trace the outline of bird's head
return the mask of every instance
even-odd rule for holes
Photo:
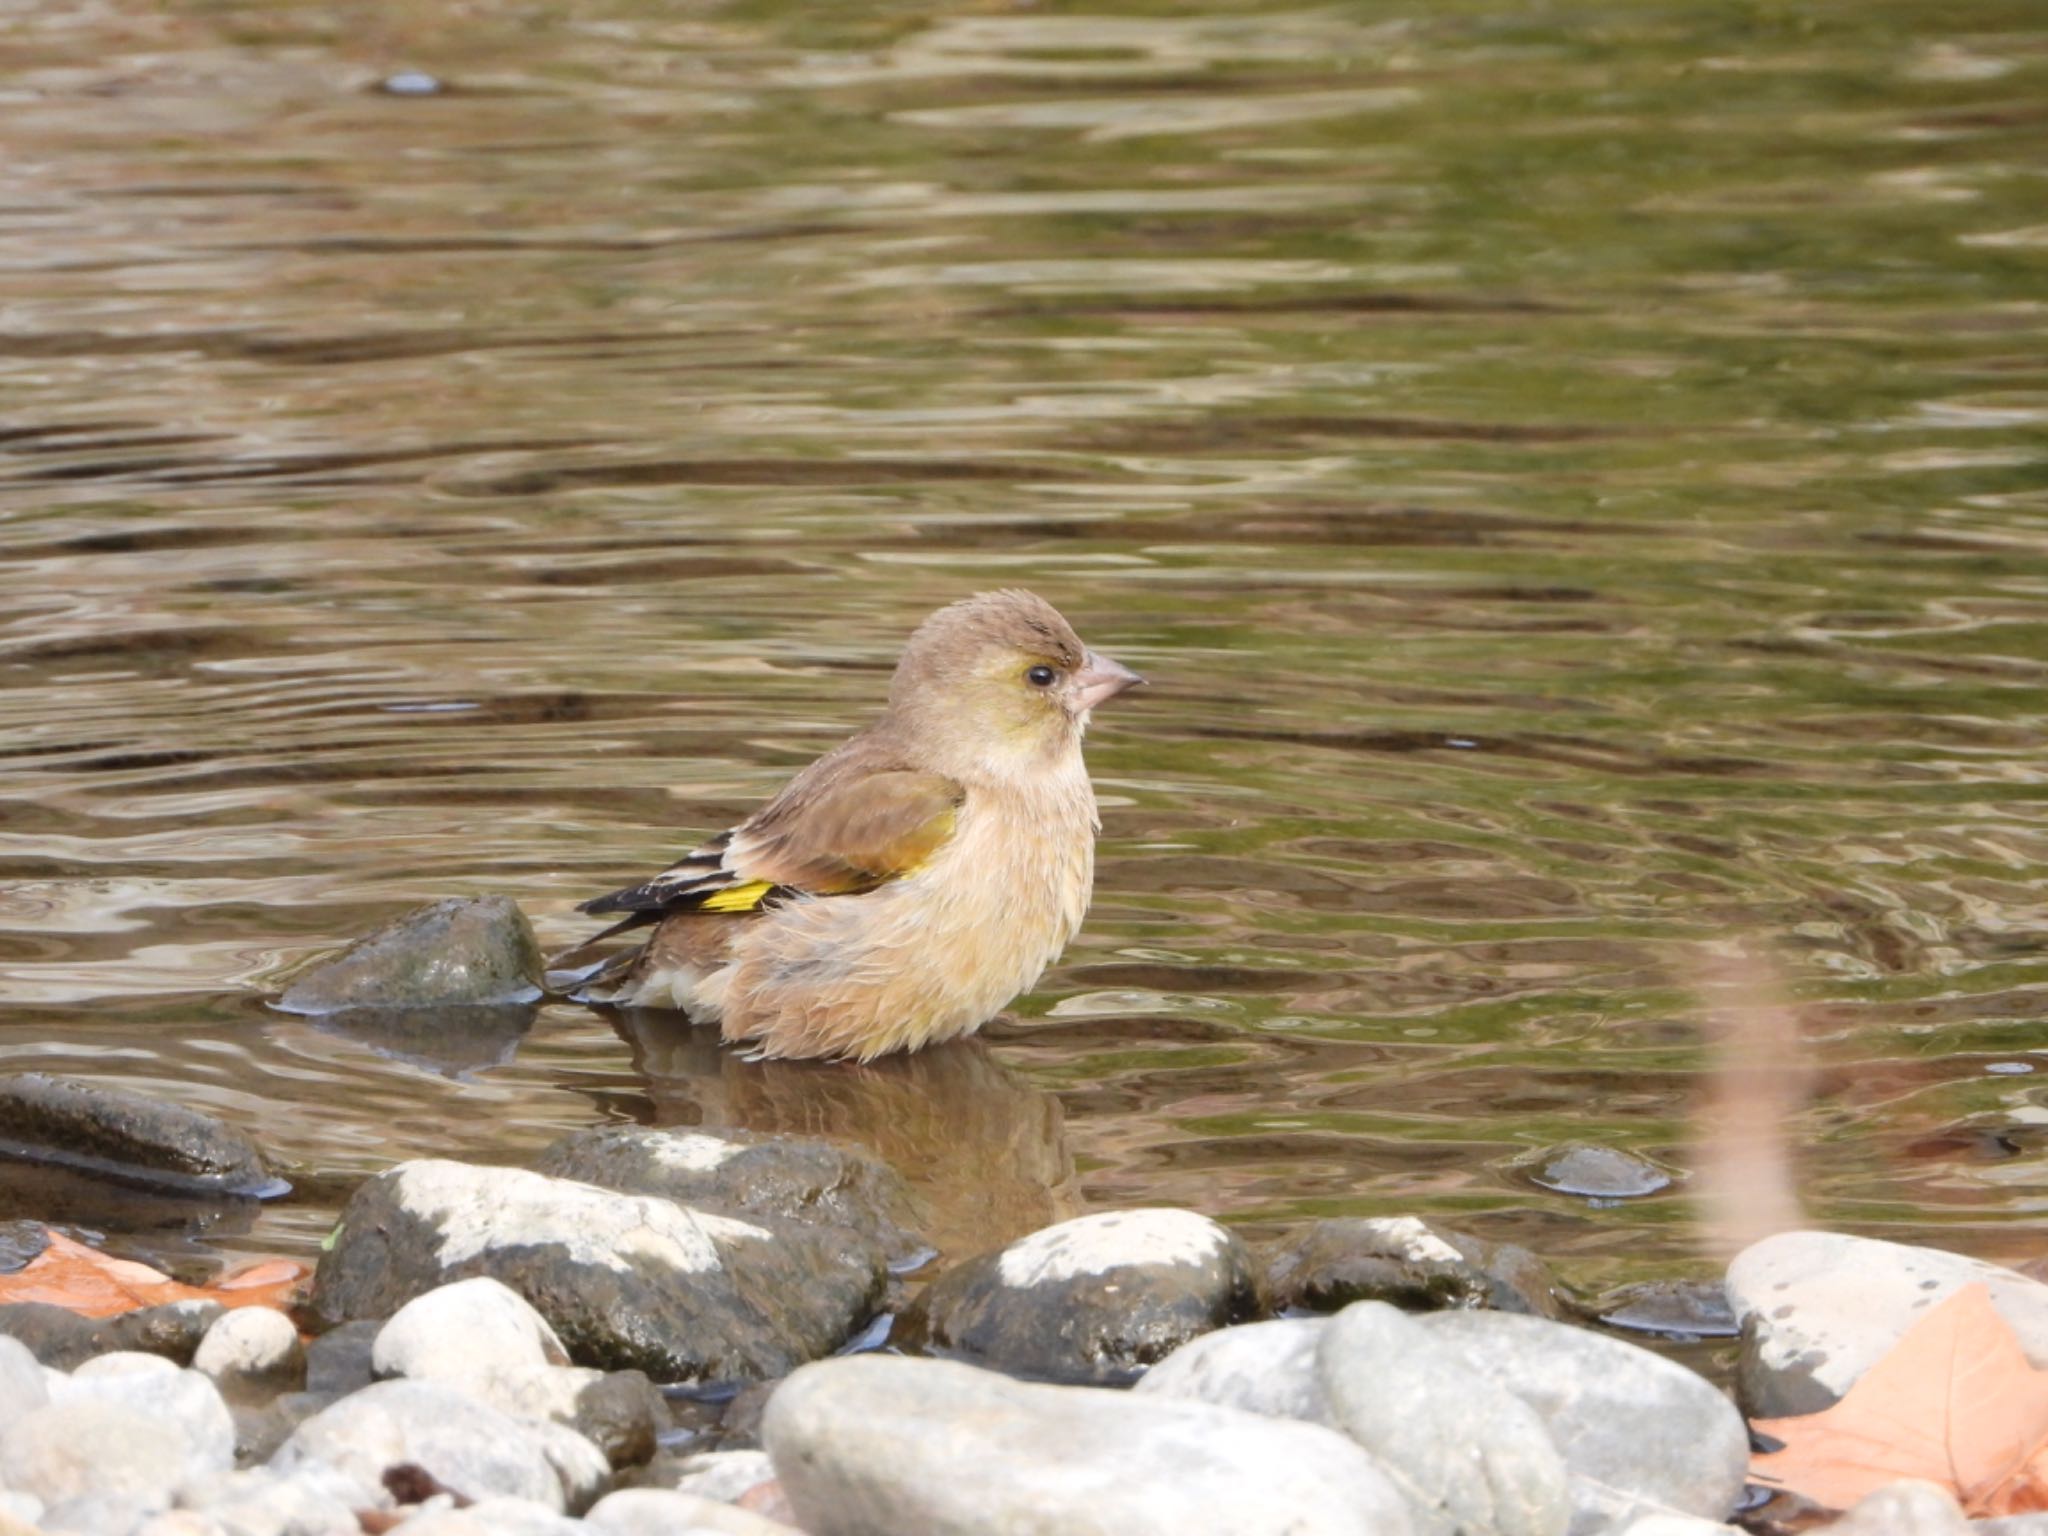
[[[1145,680],[1129,668],[1089,650],[1055,608],[1030,592],[1010,589],[978,594],[940,609],[921,624],[908,641],[891,683],[890,710],[917,722],[927,736],[944,743],[946,754],[1000,768],[1070,751],[1085,730],[1092,709]]]

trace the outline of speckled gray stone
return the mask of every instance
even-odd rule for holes
[[[839,1347],[873,1315],[888,1281],[878,1254],[851,1269],[830,1233],[692,1210],[660,1197],[628,1194],[517,1169],[425,1160],[400,1164],[362,1184],[344,1210],[339,1232],[317,1269],[311,1307],[322,1321],[382,1317],[449,1282],[486,1274],[527,1298],[577,1363],[604,1369],[638,1369],[662,1381],[767,1379]]]
[[[1777,1234],[1742,1251],[1728,1268],[1727,1285],[1743,1338],[1737,1373],[1738,1394],[1751,1418],[1815,1413],[1831,1405],[1921,1317],[1961,1286],[1981,1280],[2032,1364],[2048,1368],[2048,1286],[1997,1266],[1945,1251],[1835,1233],[1802,1231]]]

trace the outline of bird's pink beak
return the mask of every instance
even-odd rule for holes
[[[1086,652],[1084,666],[1074,676],[1075,696],[1082,710],[1090,710],[1132,687],[1145,684],[1146,679],[1131,669],[1112,659],[1091,651]]]

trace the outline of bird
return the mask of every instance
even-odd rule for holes
[[[584,914],[625,916],[578,948],[650,925],[643,943],[583,972],[577,1000],[613,1006],[679,1009],[761,1059],[834,1058],[862,1062],[969,1034],[1036,983],[1080,927],[1091,897],[1099,813],[1081,747],[1093,710],[1146,680],[1126,665],[1090,650],[1052,604],[1026,590],[979,592],[930,614],[910,635],[892,675],[881,716],[799,772],[759,810],[642,882],[581,903]]]

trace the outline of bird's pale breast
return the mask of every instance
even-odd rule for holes
[[[769,1056],[853,1055],[862,1058],[920,1046],[972,1031],[1036,981],[1081,925],[1092,887],[1095,801],[1077,751],[1072,771],[1044,775],[1032,782],[971,789],[959,812],[954,835],[923,869],[866,895],[796,901],[751,923],[736,942],[719,1001],[725,1035],[753,1040]]]

